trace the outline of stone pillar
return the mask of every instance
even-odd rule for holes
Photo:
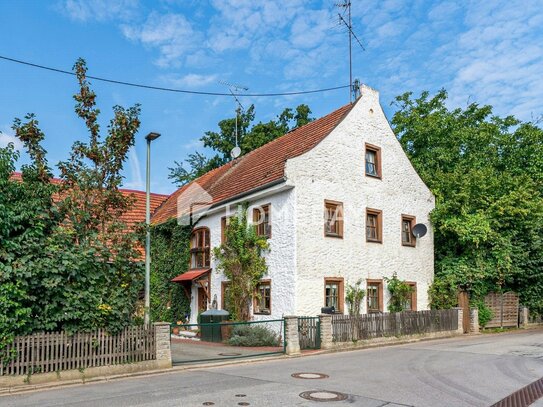
[[[156,360],[159,367],[166,368],[172,368],[172,362],[170,342],[170,324],[166,322],[154,322],[155,336],[155,344]]]
[[[320,329],[321,349],[331,349],[333,346],[332,323],[332,314],[319,314]]]
[[[523,306],[520,310],[521,316],[521,328],[525,329],[528,327],[529,319],[529,311],[528,307]]]
[[[479,321],[478,308],[470,308],[470,333],[479,333]]]
[[[454,308],[457,310],[458,326],[456,333],[458,334],[462,334],[464,333],[463,324],[463,308],[459,307]]]
[[[286,343],[286,355],[296,355],[300,354],[300,348],[298,330],[298,316],[284,316],[286,327],[285,337]]]

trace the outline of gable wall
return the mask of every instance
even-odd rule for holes
[[[296,239],[297,301],[296,314],[301,315],[317,315],[324,304],[324,277],[344,277],[346,285],[360,279],[375,278],[389,277],[396,271],[400,279],[417,282],[417,309],[426,309],[428,305],[427,289],[433,278],[433,236],[428,216],[434,205],[434,197],[416,173],[392,131],[379,104],[378,92],[364,86],[361,97],[346,118],[318,145],[310,151],[287,162],[286,173],[288,180],[295,185],[297,229]],[[344,239],[324,237],[323,214],[325,199],[344,202]],[[416,248],[401,246],[401,214],[415,215],[418,223],[424,223],[430,229],[426,236],[418,240]],[[383,210],[383,244],[365,242],[365,207]],[[380,147],[382,160],[382,180],[364,176],[364,146],[366,142]],[[385,312],[388,299],[388,291],[385,284],[384,293]]]

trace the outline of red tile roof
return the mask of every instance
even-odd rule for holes
[[[196,184],[210,195],[210,204],[215,204],[225,201],[238,195],[281,179],[285,176],[285,164],[288,159],[301,155],[313,148],[329,134],[339,124],[355,104],[348,104],[325,116],[290,132],[250,152],[238,159],[230,162],[205,174],[191,183],[184,186],[172,194],[158,209],[152,217],[152,223],[157,224],[176,217],[178,213],[177,202],[180,195]]]
[[[124,195],[133,197],[133,202],[131,208],[126,213],[122,215],[121,219],[129,228],[133,228],[138,223],[145,222],[146,197],[146,193],[142,191],[122,188],[118,190]],[[168,195],[152,193],[150,195],[150,212],[153,213],[168,197]],[[19,172],[13,172],[10,178],[17,181],[22,181],[22,174]],[[55,178],[51,178],[51,183],[57,184],[62,182],[62,180]]]

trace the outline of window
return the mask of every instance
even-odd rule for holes
[[[343,278],[325,278],[325,296],[324,300],[325,307],[334,307],[336,313],[343,313],[343,304],[344,300],[343,295]]]
[[[366,208],[366,240],[369,242],[373,242],[382,243],[382,211],[373,209]]]
[[[324,227],[325,236],[336,237],[343,238],[343,203],[325,200]]]
[[[230,309],[229,305],[229,301],[228,297],[229,293],[230,283],[229,281],[222,281],[221,284],[221,309],[225,310],[229,310]]]
[[[416,222],[416,218],[414,216],[406,215],[402,215],[401,220],[401,227],[402,245],[407,246],[416,247],[416,238],[412,233],[412,229]]]
[[[200,268],[205,268],[210,266],[210,236],[208,228],[198,228],[192,232],[190,249],[191,255],[191,263],[190,265],[191,269]]]
[[[253,223],[255,226],[256,231],[259,236],[264,236],[271,239],[271,218],[270,213],[271,205],[267,204],[262,206],[254,208],[253,211]]]
[[[377,280],[367,279],[366,299],[367,313],[383,312],[383,280]]]
[[[417,289],[416,282],[406,282],[412,289],[411,295],[410,296],[406,302],[404,306],[404,309],[408,311],[416,311],[417,309]]]
[[[221,243],[225,243],[226,241],[226,231],[227,227],[229,224],[231,216],[225,216],[221,218]]]
[[[271,280],[262,280],[258,285],[256,290],[257,294],[254,299],[254,314],[271,314]]]
[[[369,144],[365,144],[365,171],[366,175],[372,177],[381,178],[381,149],[378,147]]]

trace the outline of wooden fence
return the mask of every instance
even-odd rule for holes
[[[77,333],[70,335],[64,332],[37,333],[29,336],[17,336],[11,345],[7,346],[6,351],[7,359],[0,362],[0,375],[23,375],[93,367],[153,360],[156,359],[154,327],[147,329],[141,325],[137,327],[128,327],[118,334],[111,335],[101,329],[88,333]]]
[[[504,293],[491,293],[484,297],[484,304],[492,311],[492,319],[484,326],[489,328],[494,327],[517,327],[519,317],[518,313],[519,307],[519,295],[513,292],[508,292]]]
[[[348,342],[363,339],[409,335],[446,331],[453,331],[458,329],[458,311],[454,309],[447,310],[408,311],[396,313],[385,313],[367,314],[356,316],[332,315],[332,334],[334,342]]]

